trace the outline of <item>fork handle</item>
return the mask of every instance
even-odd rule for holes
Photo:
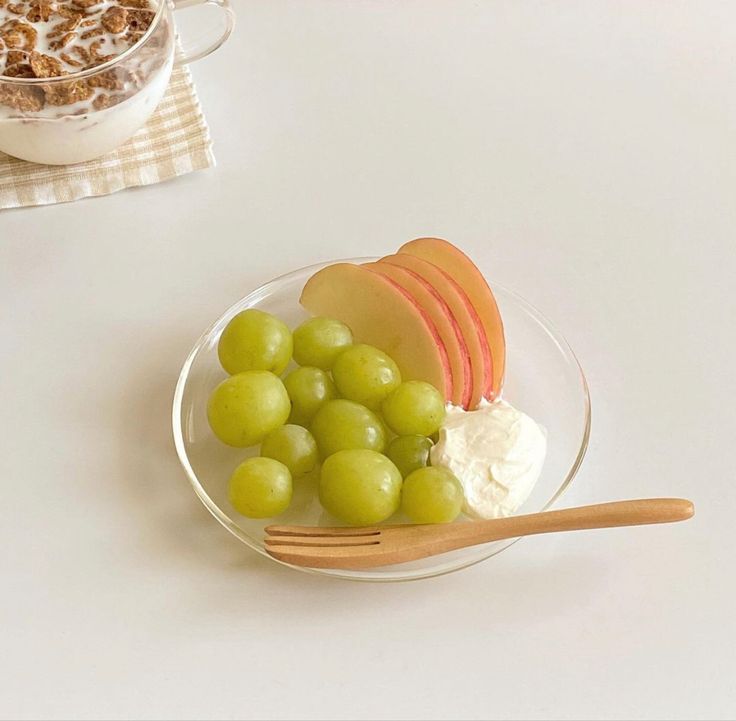
[[[578,530],[665,523],[687,520],[695,514],[692,501],[676,498],[659,498],[621,501],[484,521],[449,525],[443,528],[443,546],[449,544],[445,551],[487,542],[538,534]]]

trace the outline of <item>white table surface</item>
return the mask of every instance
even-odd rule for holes
[[[160,186],[64,206],[0,213],[0,477],[0,717],[5,718],[727,718],[736,712],[734,505],[735,368],[736,8],[733,3],[519,2],[237,0],[241,23],[231,43],[194,70],[215,141],[219,167]],[[563,503],[571,505],[630,497],[678,495],[694,498],[699,515],[685,525],[531,538],[483,564],[447,577],[405,585],[363,585],[305,576],[260,559],[220,527],[197,501],[175,459],[169,423],[173,388],[183,359],[201,330],[232,302],[272,276],[321,259],[388,252],[412,236],[442,235],[464,246],[498,280],[524,295],[556,321],[580,356],[591,384],[595,417],[589,455]]]

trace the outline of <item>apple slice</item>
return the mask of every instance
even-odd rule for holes
[[[420,238],[407,243],[398,250],[400,254],[409,254],[423,258],[443,269],[464,289],[473,304],[482,323],[490,346],[493,363],[492,397],[497,397],[500,393],[503,382],[505,366],[505,344],[503,324],[494,296],[483,275],[474,263],[461,251],[448,241],[436,238]]]
[[[472,373],[469,354],[464,337],[447,303],[431,284],[409,269],[386,263],[367,263],[362,266],[395,282],[411,295],[416,302],[426,311],[433,321],[441,337],[447,351],[453,379],[453,394],[451,398],[453,404],[468,408],[472,395]]]
[[[350,327],[357,341],[374,345],[390,355],[400,368],[403,380],[423,380],[433,384],[448,400],[454,396],[453,382],[447,350],[432,319],[402,287],[388,278],[361,266],[348,263],[338,263],[326,267],[314,274],[306,283],[300,299],[301,304],[313,314],[338,319]]]
[[[444,299],[451,310],[463,334],[470,357],[472,376],[472,395],[468,407],[475,408],[483,397],[492,397],[493,362],[489,345],[487,341],[484,328],[472,303],[464,291],[445,271],[420,257],[407,254],[398,254],[382,258],[379,262],[409,269],[429,282]]]

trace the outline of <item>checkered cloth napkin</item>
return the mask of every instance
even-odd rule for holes
[[[197,170],[212,167],[215,163],[209,129],[203,114],[187,67],[179,67],[174,70],[167,93],[150,121],[124,146],[98,159],[70,166],[48,166],[29,163],[0,153],[0,209],[51,204],[109,194],[125,188],[153,184]]]

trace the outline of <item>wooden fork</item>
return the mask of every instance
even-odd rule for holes
[[[276,559],[295,565],[319,568],[362,569],[406,562],[488,542],[537,534],[567,531],[675,522],[688,519],[694,515],[694,506],[690,500],[665,498],[622,501],[490,520],[436,525],[410,525],[355,527],[321,527],[273,525],[266,528],[265,550]]]

